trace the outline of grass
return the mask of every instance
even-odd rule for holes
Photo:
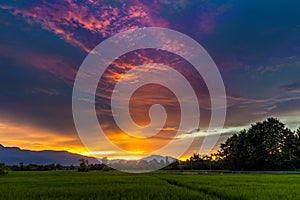
[[[13,199],[77,199],[129,199],[213,199],[299,199],[300,195],[300,174],[224,174],[202,175],[183,175],[163,173],[139,174],[131,174],[114,171],[105,172],[99,171],[93,171],[86,173],[80,173],[73,171],[56,171],[52,172],[10,172],[8,175],[0,176],[0,199],[8,200]]]

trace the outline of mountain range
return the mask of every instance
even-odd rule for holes
[[[65,151],[56,151],[50,150],[36,151],[20,149],[19,147],[5,147],[0,144],[0,162],[4,162],[7,165],[18,165],[22,162],[24,165],[33,164],[44,165],[53,163],[58,164],[65,166],[73,165],[75,166],[79,165],[79,159],[83,159],[88,160],[89,164],[102,163],[95,158],[85,156]],[[146,157],[136,161],[144,160],[148,162],[155,159],[159,162],[168,160],[168,162],[173,163],[176,159],[176,158],[157,155],[153,155]],[[125,163],[129,160],[116,159],[114,160],[109,160],[109,163],[116,163],[121,162]]]
[[[30,164],[35,164],[42,165],[54,163],[56,164],[60,164],[65,166],[72,165],[78,165],[79,163],[79,159],[83,159],[88,160],[90,164],[99,163],[99,161],[95,158],[84,156],[77,154],[72,153],[65,151],[56,151],[48,150],[40,151],[24,150],[17,147],[4,147],[4,146],[0,144],[0,162],[4,162],[8,165],[19,165],[20,161],[21,162],[25,165]]]

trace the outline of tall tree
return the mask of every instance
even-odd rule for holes
[[[7,172],[5,163],[0,162],[0,175],[8,173]]]
[[[295,167],[298,169],[300,169],[300,126],[295,133],[295,141],[294,152],[293,152],[296,158],[295,159]]]
[[[83,159],[79,159],[80,165],[78,169],[79,172],[88,172],[88,160]]]
[[[293,169],[296,157],[295,152],[295,146],[297,146],[297,135],[289,129],[285,127],[285,125],[277,119],[273,118],[270,118],[262,122],[258,122],[252,125],[250,129],[241,131],[237,134],[235,134],[231,137],[223,144],[221,144],[221,149],[219,153],[224,159],[223,160],[229,168],[237,170],[284,170]]]

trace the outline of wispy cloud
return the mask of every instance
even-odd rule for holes
[[[190,138],[203,137],[211,135],[215,135],[224,134],[222,135],[229,134],[229,135],[231,134],[239,132],[241,130],[245,129],[249,127],[249,125],[247,126],[243,126],[229,127],[221,129],[217,129],[209,131],[205,130],[201,131],[201,130],[194,131],[191,133],[183,133],[176,136],[176,139]]]
[[[255,71],[261,74],[271,73],[275,73],[288,67],[296,67],[300,65],[300,61],[298,56],[289,56],[287,57],[274,58],[270,57],[268,62],[270,63],[270,64],[259,66],[256,67]]]
[[[119,3],[120,7],[115,7],[109,4],[100,3],[95,1],[80,1],[66,0],[68,1],[41,2],[32,4],[26,7],[22,7],[9,5],[0,5],[0,8],[8,10],[15,16],[21,16],[24,20],[30,24],[39,24],[43,29],[51,31],[70,43],[88,52],[101,41],[101,39],[122,31],[147,26],[167,26],[168,23],[162,19],[157,18],[151,15],[151,9],[138,1],[136,1],[129,3]]]
[[[282,89],[287,91],[294,92],[300,92],[300,80],[298,81],[296,81],[289,84],[283,85],[281,87]]]

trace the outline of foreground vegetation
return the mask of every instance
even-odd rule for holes
[[[217,174],[195,175],[184,175],[174,172],[171,174],[162,171],[149,174],[131,174],[114,171],[105,172],[101,171],[92,171],[88,173],[79,173],[75,171],[56,171],[34,172],[11,172],[6,175],[0,177],[0,199],[32,199],[97,199],[295,199],[300,196],[300,174]]]

